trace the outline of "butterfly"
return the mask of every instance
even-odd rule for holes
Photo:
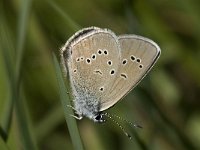
[[[76,32],[65,44],[61,49],[61,62],[65,76],[69,75],[70,84],[72,89],[73,97],[73,107],[75,111],[77,119],[81,119],[84,116],[89,118],[95,122],[105,122],[103,110],[106,110],[114,105],[119,101],[135,87],[145,76],[150,70],[158,59],[161,52],[159,47],[156,43],[149,39],[138,35],[121,35],[117,36],[115,33],[108,29],[103,29],[96,27],[88,27]]]

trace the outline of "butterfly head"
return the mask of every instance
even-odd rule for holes
[[[97,115],[95,115],[93,119],[95,121],[93,122],[103,123],[107,120],[104,118],[105,114],[101,112],[98,112]]]

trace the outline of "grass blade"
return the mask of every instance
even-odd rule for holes
[[[83,150],[83,146],[81,141],[81,137],[80,137],[76,122],[74,118],[69,115],[72,114],[73,114],[72,108],[68,107],[67,106],[67,105],[71,105],[70,101],[70,97],[69,96],[66,92],[70,93],[69,92],[69,88],[66,87],[64,83],[65,83],[64,78],[63,80],[62,73],[60,67],[60,66],[56,57],[54,53],[53,54],[53,58],[55,66],[57,77],[59,87],[60,95],[61,102],[64,110],[65,117],[69,131],[74,148],[74,149],[79,150]]]
[[[29,118],[27,109],[26,105],[23,100],[20,89],[21,89],[21,64],[23,56],[24,50],[24,46],[26,34],[27,25],[29,21],[29,17],[31,5],[32,0],[25,0],[20,4],[22,4],[22,8],[20,9],[18,27],[18,36],[16,54],[15,83],[15,89],[13,93],[14,96],[15,94],[15,111],[18,125],[20,133],[22,144],[24,149],[27,150],[33,150],[37,149],[37,147],[35,143],[34,138],[32,135],[30,126],[31,126],[30,120]]]
[[[2,138],[0,136],[0,150],[9,150],[6,144]]]
[[[71,19],[69,15],[60,8],[58,7],[56,3],[51,0],[47,0],[47,4],[48,2],[50,6],[58,12],[61,16],[65,18],[68,23],[69,26],[73,29],[75,30],[73,31],[76,31],[81,28],[77,23],[72,20],[74,19]]]
[[[2,3],[0,19],[2,21],[0,25],[0,47],[2,54],[5,66],[5,69],[7,77],[6,79],[8,80],[7,82],[9,85],[9,91],[8,93],[13,91],[14,75],[13,62],[10,53],[12,51],[14,51],[13,43],[14,43],[11,39],[11,35],[8,28],[8,23],[4,16],[5,16],[5,13],[3,8],[3,4]],[[3,107],[4,109],[1,117],[2,117],[0,125],[1,126],[0,133],[1,136],[4,141],[7,141],[8,136],[11,124],[13,108],[14,97],[10,96],[7,101],[6,99],[4,106]]]

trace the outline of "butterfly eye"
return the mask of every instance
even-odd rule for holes
[[[78,70],[74,69],[73,72],[76,73],[77,71]]]
[[[104,119],[102,114],[99,113],[99,115],[98,113],[96,117],[95,115],[95,121],[100,123],[105,122],[105,119]]]
[[[101,118],[100,114],[99,116],[98,114],[95,119],[98,120],[102,119]]]

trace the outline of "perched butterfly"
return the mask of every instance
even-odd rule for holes
[[[150,70],[157,60],[160,54],[160,49],[158,45],[150,39],[135,35],[124,35],[116,36],[111,30],[94,27],[88,27],[90,28],[85,28],[79,31],[72,36],[61,49],[61,59],[65,75],[69,74],[70,82],[74,98],[74,109],[76,114],[76,118],[81,119],[84,115],[96,122],[103,122],[104,120],[102,111],[106,110],[118,102],[136,86]]]

